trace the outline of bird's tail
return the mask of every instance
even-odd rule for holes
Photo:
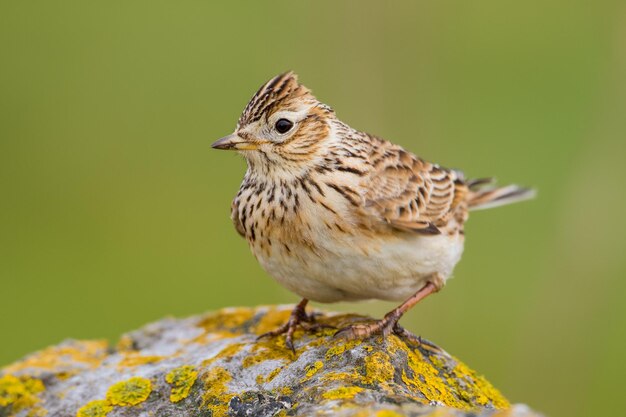
[[[469,189],[468,204],[470,210],[477,210],[491,208],[509,204],[534,198],[536,193],[534,189],[521,187],[517,185],[510,185],[502,187],[497,187],[493,185],[495,181],[493,178],[482,178],[467,181],[467,185]]]

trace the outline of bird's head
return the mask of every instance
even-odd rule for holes
[[[312,166],[322,154],[331,134],[332,122],[335,118],[334,113],[330,107],[319,102],[306,87],[299,83],[295,74],[290,71],[273,78],[263,85],[250,100],[239,119],[234,133],[219,140],[212,144],[212,148],[239,151],[246,159],[251,168],[261,170],[267,173],[297,175]]]

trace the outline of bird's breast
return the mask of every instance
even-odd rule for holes
[[[270,250],[252,249],[264,269],[284,286],[303,297],[322,302],[344,301],[370,299],[403,300],[416,292],[425,284],[424,280],[434,273],[440,273],[445,279],[450,276],[454,267],[459,260],[463,249],[463,236],[436,235],[432,236],[403,233],[396,236],[347,235],[340,237],[334,233],[307,239],[275,240]]]
[[[237,228],[247,239],[253,252],[258,256],[265,252],[266,256],[272,256],[278,246],[289,253],[292,248],[305,248],[314,252],[321,252],[327,249],[331,242],[344,242],[350,240],[357,234],[366,232],[366,229],[359,231],[363,226],[357,212],[343,196],[337,194],[327,180],[306,177],[290,181],[270,182],[260,182],[252,186],[243,185],[233,204],[233,220]]]
[[[235,201],[233,217],[239,222],[238,229],[243,232],[253,253],[265,270],[285,287],[303,297],[323,302],[377,298],[377,299],[399,300],[410,296],[424,285],[423,279],[436,271],[447,278],[462,254],[463,238],[459,234],[429,236],[416,233],[399,231],[382,222],[376,222],[361,212],[359,207],[351,201],[350,192],[343,188],[338,192],[334,183],[318,178],[273,184],[262,184],[242,190]]]

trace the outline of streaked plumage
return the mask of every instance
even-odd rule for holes
[[[460,258],[463,250],[463,226],[471,209],[503,204],[531,197],[532,191],[515,186],[495,188],[488,179],[466,180],[461,172],[444,168],[426,161],[383,139],[355,130],[338,120],[330,107],[319,102],[297,79],[293,73],[284,73],[270,80],[259,89],[243,111],[234,134],[218,141],[213,146],[220,149],[236,149],[246,157],[248,167],[242,185],[232,204],[231,216],[236,229],[248,242],[253,253],[265,270],[287,288],[304,298],[322,302],[371,299],[408,300],[378,323],[342,331],[346,337],[364,337],[375,332],[405,332],[396,323],[399,317],[420,299],[442,287]],[[289,324],[279,330],[287,332],[289,344],[294,325],[311,319],[304,314],[305,300],[295,311]],[[290,129],[282,134],[279,130],[291,125]]]

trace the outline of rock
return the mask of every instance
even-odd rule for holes
[[[313,334],[296,331],[296,354],[286,348],[283,337],[256,340],[256,336],[286,322],[290,311],[290,306],[226,309],[215,313],[183,319],[165,319],[123,336],[116,347],[109,347],[106,341],[66,341],[33,354],[0,370],[0,417],[17,416],[91,417],[154,416],[162,417],[327,416],[391,417],[406,416],[537,416],[524,406],[512,406],[492,385],[461,362],[430,343],[416,344],[391,336],[385,340],[377,337],[362,341],[347,341],[331,337],[334,331],[329,329]],[[368,319],[364,317],[327,313],[318,321],[338,327]]]

